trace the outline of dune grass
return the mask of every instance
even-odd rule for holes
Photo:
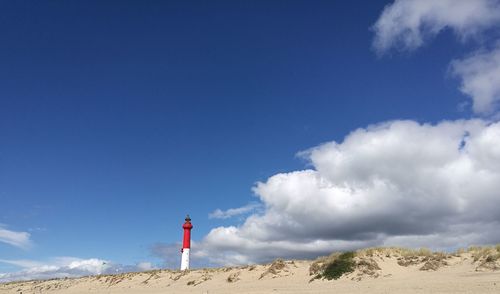
[[[485,246],[481,247],[477,246],[472,246],[468,248],[468,252],[472,255],[474,262],[480,261],[483,262],[495,262],[500,259],[500,244],[498,244],[494,246]]]
[[[335,279],[335,280],[347,273],[353,272],[357,263],[353,259],[355,256],[355,252],[347,252],[343,253],[335,253],[327,257],[325,257],[313,263],[310,268],[310,273],[316,274],[313,279],[321,279],[321,278],[329,280]]]
[[[368,271],[373,276],[377,276],[375,272],[379,269],[375,258],[396,258],[399,265],[404,267],[413,266],[418,266],[421,271],[434,271],[444,266],[449,265],[449,259],[462,256],[465,254],[471,254],[474,262],[479,262],[481,266],[489,263],[491,268],[495,263],[500,260],[500,244],[493,246],[474,246],[467,249],[460,249],[451,253],[437,251],[435,252],[426,248],[413,249],[396,247],[378,247],[362,249],[355,252],[349,252],[343,253],[337,252],[333,253],[328,256],[320,257],[313,262],[309,269],[310,276],[314,276],[312,280],[321,278],[330,280],[339,278],[343,275],[359,270],[361,274]]]
[[[330,280],[339,278],[346,273],[350,273],[350,272],[354,271],[355,263],[353,260],[355,253],[353,252],[347,252],[342,254],[336,259],[331,263],[327,265],[322,274],[322,277]]]
[[[391,256],[414,257],[428,257],[433,255],[437,252],[433,252],[429,249],[425,248],[413,249],[397,247],[374,247],[372,248],[368,248],[359,250],[355,253],[360,256],[365,256],[372,257],[378,255],[389,257]]]

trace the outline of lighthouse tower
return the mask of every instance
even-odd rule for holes
[[[191,228],[192,230],[193,226],[191,223],[191,219],[188,214],[185,219],[185,222],[182,227],[183,227],[184,231],[183,244],[181,260],[181,270],[185,270],[189,269],[189,264],[190,246]]]

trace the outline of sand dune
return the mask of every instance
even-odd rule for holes
[[[80,278],[39,281],[15,282],[0,284],[0,293],[137,293],[196,293],[200,294],[239,293],[500,293],[500,250],[493,248],[478,248],[453,254],[435,253],[425,250],[415,251],[403,249],[392,249],[383,248],[358,251],[352,260],[354,265],[353,271],[345,274],[338,279],[326,280],[321,274],[327,265],[338,258],[339,253],[313,261],[303,260],[277,260],[269,264],[192,270],[183,272],[168,270],[157,270],[145,272],[94,276]]]

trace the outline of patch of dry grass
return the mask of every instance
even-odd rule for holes
[[[188,285],[192,286],[196,286],[207,281],[208,281],[212,279],[212,275],[206,273],[197,279],[188,281],[187,284]]]
[[[183,270],[185,271],[180,271],[176,272],[179,274],[172,276],[170,276],[170,279],[174,281],[176,281],[183,277],[184,276],[188,274],[189,274],[189,270]]]
[[[159,271],[151,271],[146,273],[149,273],[150,275],[147,279],[142,282],[144,284],[150,283],[148,282],[153,279],[153,280],[158,279],[160,278]]]
[[[427,257],[433,255],[432,251],[426,248],[413,249],[397,247],[375,247],[373,248],[368,248],[356,251],[357,256],[380,257],[402,256],[403,257]]]
[[[419,269],[423,271],[434,271],[444,266],[448,265],[447,259],[451,258],[451,255],[443,252],[433,252],[427,249],[418,249],[420,250],[410,251],[398,258],[398,264],[401,266],[409,266],[423,264]]]
[[[474,262],[478,264],[476,271],[489,270],[500,270],[500,244],[499,244],[495,246],[486,246],[482,247],[476,246],[469,247],[468,251],[472,256]]]
[[[236,272],[231,274],[227,277],[226,281],[229,283],[232,283],[237,281],[241,279],[239,277],[241,272]]]
[[[474,262],[486,260],[488,260],[488,262],[492,262],[497,260],[500,259],[500,243],[499,245],[493,246],[478,247],[478,246],[469,247],[468,252],[472,255]]]
[[[261,279],[268,275],[276,276],[277,275],[282,271],[286,271],[287,265],[285,261],[283,259],[279,258],[272,262],[268,269],[263,273],[261,275],[259,279]]]
[[[378,264],[374,259],[370,258],[362,258],[356,261],[356,268],[359,272],[358,273],[358,277],[367,276],[375,277],[375,278],[379,276],[378,272],[376,272],[381,270],[381,269]]]
[[[377,247],[375,248],[368,248],[357,251],[357,256],[360,258],[387,258],[396,257],[399,265],[404,267],[423,264],[422,265],[419,270],[436,270],[439,268],[448,264],[446,260],[452,257],[451,255],[443,252],[434,252],[429,249],[425,248],[414,249],[395,247]],[[375,271],[371,269],[368,273],[375,276]],[[363,266],[363,263],[358,265]]]

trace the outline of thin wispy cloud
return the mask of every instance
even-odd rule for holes
[[[241,215],[247,214],[257,209],[262,206],[258,203],[250,203],[246,205],[241,207],[236,208],[232,208],[225,210],[217,209],[211,213],[209,214],[209,218],[214,219],[226,219]]]
[[[32,242],[30,238],[31,237],[30,233],[27,232],[15,231],[7,229],[5,225],[1,224],[0,225],[0,242],[8,244],[19,248],[26,249],[30,248],[32,246]]]
[[[0,263],[3,263],[12,265],[23,268],[32,268],[41,266],[44,264],[37,261],[23,259],[15,260],[0,259]]]

